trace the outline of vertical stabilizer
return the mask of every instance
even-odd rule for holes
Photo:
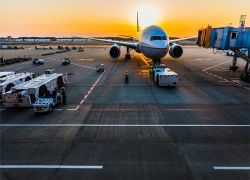
[[[139,14],[137,10],[137,32],[141,31],[140,30],[139,23]]]

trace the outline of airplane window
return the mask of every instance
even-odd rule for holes
[[[162,40],[167,40],[167,37],[166,36],[162,36]]]
[[[167,40],[167,37],[165,36],[153,36],[149,39],[152,41],[159,40]]]

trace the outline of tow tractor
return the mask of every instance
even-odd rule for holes
[[[43,98],[38,98],[38,99],[33,105],[33,106],[35,113],[42,113],[51,112],[55,106],[60,105],[62,101],[62,97],[60,93],[58,92],[56,92],[54,96],[55,97]]]
[[[152,77],[154,82],[159,86],[177,86],[178,82],[178,74],[171,70],[172,69],[166,68],[166,65],[162,64],[158,64],[152,69],[153,71],[153,75]]]

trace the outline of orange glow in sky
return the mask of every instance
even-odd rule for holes
[[[126,0],[122,1],[114,0],[53,0],[0,0],[0,7],[1,11],[0,22],[0,37],[10,35],[14,37],[25,36],[79,36],[83,37],[90,36],[117,36],[121,34],[133,36],[139,36],[136,32],[136,11],[139,10],[140,24],[143,27],[153,24],[162,26],[168,33],[171,36],[183,37],[196,35],[198,29],[209,24],[215,27],[220,26],[226,26],[230,24],[237,27],[239,24],[239,18],[241,14],[247,15],[247,21],[246,26],[250,25],[250,0],[211,0],[207,1],[195,0]]]

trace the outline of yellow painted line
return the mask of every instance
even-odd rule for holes
[[[140,54],[139,55],[141,58],[145,63],[149,68],[150,66],[143,56]]]

